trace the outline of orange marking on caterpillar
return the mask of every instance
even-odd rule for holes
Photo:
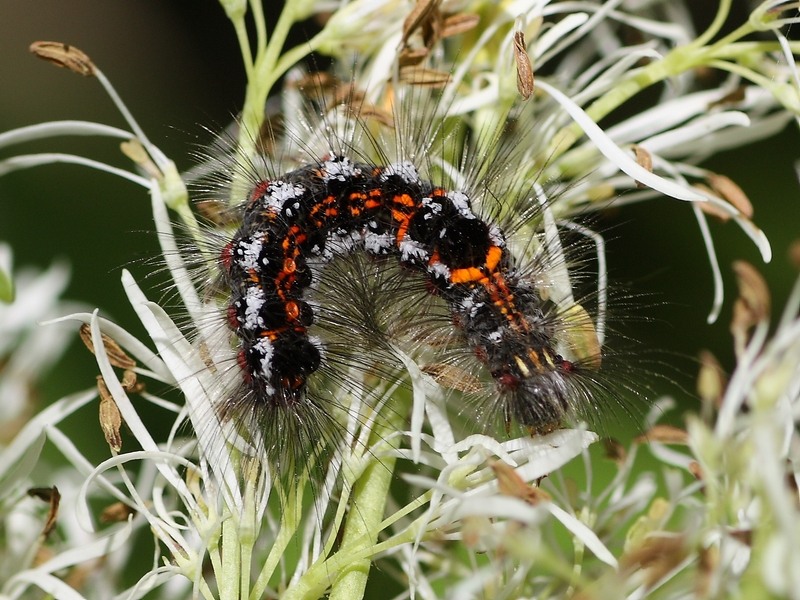
[[[487,252],[485,263],[486,268],[489,273],[493,273],[497,268],[502,258],[503,250],[498,246],[491,246]]]
[[[287,317],[291,321],[295,321],[299,318],[301,313],[300,308],[297,302],[291,301],[287,301],[284,307]]]
[[[501,260],[503,252],[502,248],[495,246],[491,246],[487,252],[484,265],[477,267],[467,267],[451,271],[450,280],[452,284],[461,284],[474,282],[485,286],[492,292],[488,286],[489,282],[487,275],[495,272]]]
[[[381,190],[377,188],[373,188],[367,192],[367,198],[364,203],[364,208],[371,211],[376,210],[383,207],[383,194]]]
[[[466,267],[452,270],[450,276],[450,282],[454,284],[474,283],[483,284],[489,280],[481,268],[473,267]]]
[[[282,242],[282,247],[286,255],[295,250],[294,255],[298,255],[296,251],[297,246],[302,244],[306,241],[307,237],[300,227],[294,224],[287,233]]]
[[[408,194],[397,194],[392,197],[392,202],[394,205],[398,205],[412,208],[416,208],[416,204],[413,198]]]
[[[274,342],[280,337],[282,333],[286,332],[289,328],[288,326],[284,326],[277,329],[265,330],[260,332],[259,336],[267,338],[270,342]]]
[[[484,285],[490,300],[496,306],[507,321],[514,329],[526,333],[531,330],[527,321],[521,313],[517,309],[514,300],[514,294],[509,288],[503,274],[499,272],[495,272],[491,281],[487,281]]]

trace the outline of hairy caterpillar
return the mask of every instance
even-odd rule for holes
[[[317,127],[303,123],[304,136],[294,133],[295,150],[262,155],[245,168],[251,186],[241,204],[225,212],[226,229],[216,235],[217,278],[209,287],[224,312],[224,325],[234,350],[234,386],[220,409],[231,420],[244,415],[271,440],[262,442],[277,455],[297,460],[300,451],[330,435],[331,413],[344,405],[340,394],[360,385],[349,376],[351,370],[381,374],[401,371],[393,346],[456,367],[456,387],[463,390],[472,379],[488,381],[475,395],[486,419],[519,424],[532,433],[550,432],[570,416],[593,419],[599,409],[592,394],[605,386],[597,376],[599,345],[592,322],[577,302],[558,302],[541,253],[533,252],[541,241],[531,223],[541,219],[542,209],[534,200],[531,182],[508,181],[514,150],[494,155],[498,163],[460,157],[455,149],[463,140],[428,115],[433,104],[420,103],[421,92],[409,93],[413,107],[395,106],[391,115],[375,119],[375,110],[349,100],[331,109],[316,109]],[[381,131],[389,127],[400,140],[387,144]],[[271,146],[282,142],[270,133]]]

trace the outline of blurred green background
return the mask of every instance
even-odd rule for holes
[[[35,40],[53,40],[73,44],[85,51],[99,64],[150,138],[184,170],[194,165],[190,153],[211,139],[204,126],[216,131],[229,123],[241,104],[244,82],[235,41],[222,10],[215,1],[137,2],[23,0],[0,3],[0,130],[57,119],[85,119],[129,129],[97,81],[46,64],[29,53],[28,45]],[[128,267],[140,282],[154,267],[146,262],[158,253],[146,190],[118,178],[74,165],[58,165],[17,172],[0,179],[0,239],[12,244],[16,266],[35,265],[44,268],[58,258],[70,262],[73,277],[65,297],[82,300],[89,310],[99,306],[102,314],[143,335],[120,285],[121,268]],[[52,151],[73,152],[130,170],[130,161],[120,154],[116,140],[72,137],[17,146],[3,154]],[[97,368],[81,344],[75,344],[55,377],[49,377],[41,393],[46,401],[93,384]],[[151,298],[158,299],[160,292],[150,288]]]

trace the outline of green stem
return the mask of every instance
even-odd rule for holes
[[[433,490],[429,490],[404,507],[393,514],[381,523],[381,530],[385,530],[399,520],[414,511],[428,503],[431,499],[433,495]]]
[[[266,24],[263,11],[263,5],[262,0],[250,0],[249,3],[250,9],[255,26],[256,34],[256,47],[261,48],[265,47],[267,43],[267,39]]]
[[[375,543],[384,526],[383,516],[396,461],[394,458],[374,458],[355,483],[350,503],[350,508],[338,551],[327,559],[318,561],[292,586],[281,595],[283,600],[309,600],[320,597],[333,579],[330,600],[356,600],[363,597],[368,577],[372,557],[388,544],[388,548],[414,539],[414,533],[406,531],[402,537],[396,537],[381,543]],[[405,420],[405,411],[389,410],[392,417],[375,428],[372,434],[370,447],[374,448],[382,440],[393,440],[385,443],[392,449],[400,445],[399,436],[389,436],[401,429]]]
[[[750,69],[737,64],[721,60],[710,61],[709,65],[717,69],[730,72],[740,76],[743,79],[748,80],[766,90],[770,90],[773,86],[772,80]]]
[[[281,522],[281,527],[268,556],[250,594],[250,600],[257,600],[263,597],[264,592],[290,541],[296,534],[303,513],[302,504],[302,493],[307,482],[307,473],[305,473],[295,481],[291,481],[289,491],[285,492],[279,480],[275,484],[275,490],[279,495],[282,509]]]
[[[244,506],[241,514],[238,519],[239,551],[241,556],[240,560],[242,567],[240,574],[240,598],[248,598],[250,589],[250,570],[252,563],[253,551],[257,538],[259,528],[256,518],[257,514],[256,510],[257,506],[256,492],[258,475],[251,470],[252,476],[247,477],[244,492]]]
[[[709,46],[705,49],[707,55],[715,55],[720,50],[732,45],[737,41],[754,32],[752,25],[748,23],[745,23],[737,28],[733,31]]]
[[[220,600],[238,600],[239,596],[239,584],[241,576],[242,566],[240,559],[239,547],[239,543],[237,535],[237,526],[234,519],[228,518],[222,523],[222,571],[218,580]]]
[[[778,42],[762,41],[743,41],[729,44],[725,47],[717,47],[715,43],[714,57],[720,59],[729,59],[747,57],[751,57],[757,54],[764,54],[781,51],[781,46]],[[789,46],[795,54],[800,52],[800,42],[796,41],[789,41]]]
[[[249,76],[240,122],[239,134],[237,141],[237,156],[240,164],[247,165],[254,152],[256,143],[265,117],[265,106],[267,98],[273,86],[281,76],[304,57],[317,48],[324,37],[324,30],[307,43],[301,44],[282,54],[283,48],[290,29],[296,20],[296,4],[288,2],[281,13],[270,40],[266,46],[259,46],[252,71]],[[235,169],[229,202],[233,205],[239,204],[245,196],[251,182],[247,178],[247,173]],[[256,17],[257,35],[259,39],[265,38],[265,34],[259,33],[259,19]]]
[[[305,43],[304,43],[288,50],[279,58],[276,66],[269,77],[268,82],[270,87],[286,72],[291,68],[296,65],[305,57],[318,49],[323,41],[328,37],[324,30]]]
[[[356,483],[352,500],[352,506],[345,528],[341,546],[339,552],[347,553],[355,549],[374,547],[380,532],[390,485],[392,481],[396,462],[395,457],[373,461]],[[353,600],[363,597],[365,590],[371,564],[371,556],[359,560],[353,561],[340,571],[331,589],[330,600]],[[404,421],[394,410],[394,418],[389,420],[384,427],[376,429],[372,436],[374,442],[383,439],[401,428]],[[399,443],[399,437],[393,437],[389,447],[396,448]]]
[[[247,33],[245,20],[247,11],[247,4],[245,0],[220,0],[220,4],[225,11],[226,15],[232,24],[234,28],[248,78],[252,75],[253,64],[252,55]]]
[[[252,53],[250,47],[244,18],[233,20],[233,24],[243,61],[248,80],[252,78],[253,68],[254,67]]]
[[[249,79],[242,112],[242,119],[238,142],[240,148],[251,149],[264,118],[264,107],[272,85],[277,78],[273,72],[282,50],[289,31],[295,20],[294,4],[290,2],[285,5],[280,15],[268,44],[264,47],[259,47],[255,61],[253,75]]]
[[[701,47],[706,45],[720,30],[729,16],[731,4],[731,0],[721,0],[717,12],[713,21],[709,27],[695,40],[689,45],[695,47]]]
[[[340,551],[326,561],[321,561],[314,564],[295,585],[286,590],[280,600],[313,600],[321,597],[331,578],[332,574],[345,571],[352,564],[361,561],[368,560],[377,555],[402,545],[414,542],[417,538],[417,528],[412,526],[384,541],[379,543],[369,543],[367,539],[368,534],[353,543],[348,552]],[[352,597],[355,600],[363,597],[363,590],[361,595]],[[346,598],[350,596],[341,596]]]

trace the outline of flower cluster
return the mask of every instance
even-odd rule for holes
[[[198,283],[213,278],[214,261],[202,255],[204,230],[195,215],[184,180],[171,161],[148,139],[100,69],[77,48],[42,41],[31,46],[35,55],[100,81],[119,108],[130,130],[77,121],[48,122],[0,134],[0,148],[57,135],[97,135],[119,140],[135,167],[128,172],[85,157],[48,153],[0,158],[0,174],[58,161],[114,172],[148,191],[165,264],[191,326],[187,330],[126,271],[121,275],[125,292],[150,339],[143,341],[95,311],[70,310],[57,321],[76,322],[99,367],[98,388],[66,396],[28,421],[0,454],[2,536],[0,597],[21,598],[35,586],[56,597],[365,598],[373,564],[398,582],[397,598],[645,597],[717,597],[740,590],[796,597],[800,559],[796,423],[800,398],[800,283],[769,340],[769,294],[755,268],[737,262],[740,291],[733,328],[738,366],[726,383],[709,358],[700,375],[703,408],[682,431],[655,423],[630,449],[608,442],[615,473],[593,486],[597,435],[580,427],[533,437],[466,433],[444,403],[444,388],[413,359],[397,350],[408,386],[365,376],[358,387],[336,391],[345,407],[333,456],[309,451],[309,463],[288,478],[266,459],[234,423],[217,417],[231,353],[209,313],[220,309]],[[768,261],[770,244],[753,222],[749,200],[732,180],[697,166],[705,157],[773,135],[800,115],[800,86],[794,56],[800,48],[781,31],[800,20],[797,2],[767,0],[753,11],[747,23],[730,25],[731,0],[721,0],[710,28],[696,35],[688,8],[675,0],[558,2],[545,0],[438,2],[289,0],[269,30],[260,1],[220,0],[239,40],[248,84],[232,157],[228,204],[239,204],[247,193],[246,165],[259,164],[265,151],[290,160],[297,152],[323,154],[308,140],[375,139],[383,149],[409,143],[397,120],[398,104],[431,102],[438,123],[417,151],[453,182],[482,176],[489,166],[508,162],[503,189],[528,200],[544,217],[528,249],[547,248],[552,298],[572,298],[571,277],[560,240],[565,229],[588,238],[597,250],[596,346],[604,345],[606,289],[604,242],[602,236],[571,220],[579,213],[663,195],[689,204],[706,242],[717,291],[709,319],[717,318],[723,298],[708,216],[736,221]],[[58,426],[69,415],[96,399],[110,458],[94,466]],[[38,376],[23,365],[48,363],[31,335],[0,368],[0,406],[24,405],[26,382]],[[66,458],[70,467],[51,470],[59,489],[32,490],[51,505],[48,516],[33,515],[20,500],[46,442]],[[54,300],[6,266],[0,248],[0,296],[15,284],[33,320],[52,318]],[[297,65],[312,51],[330,55],[343,86],[312,78]],[[302,82],[310,80],[330,98],[356,98],[357,119],[323,101],[310,107]],[[323,24],[318,34],[298,47],[285,48],[290,27],[313,15]],[[167,439],[156,439],[142,419],[142,403],[152,404],[172,423]],[[656,89],[660,98],[627,119],[615,118],[615,111],[645,89]],[[274,148],[264,148],[265,107],[270,96],[278,99],[282,133],[271,131]],[[15,337],[20,320],[0,307],[0,344]],[[200,247],[200,260],[188,265],[174,222]],[[135,545],[151,540],[150,564],[132,566]],[[149,391],[158,383],[180,390],[182,402]],[[564,473],[583,457],[582,490]],[[645,473],[638,463],[646,444],[658,466]],[[205,175],[219,166],[214,159],[197,169]],[[702,86],[697,79],[710,68],[717,74]],[[26,551],[36,530],[36,552]],[[337,132],[357,125],[363,133]]]

